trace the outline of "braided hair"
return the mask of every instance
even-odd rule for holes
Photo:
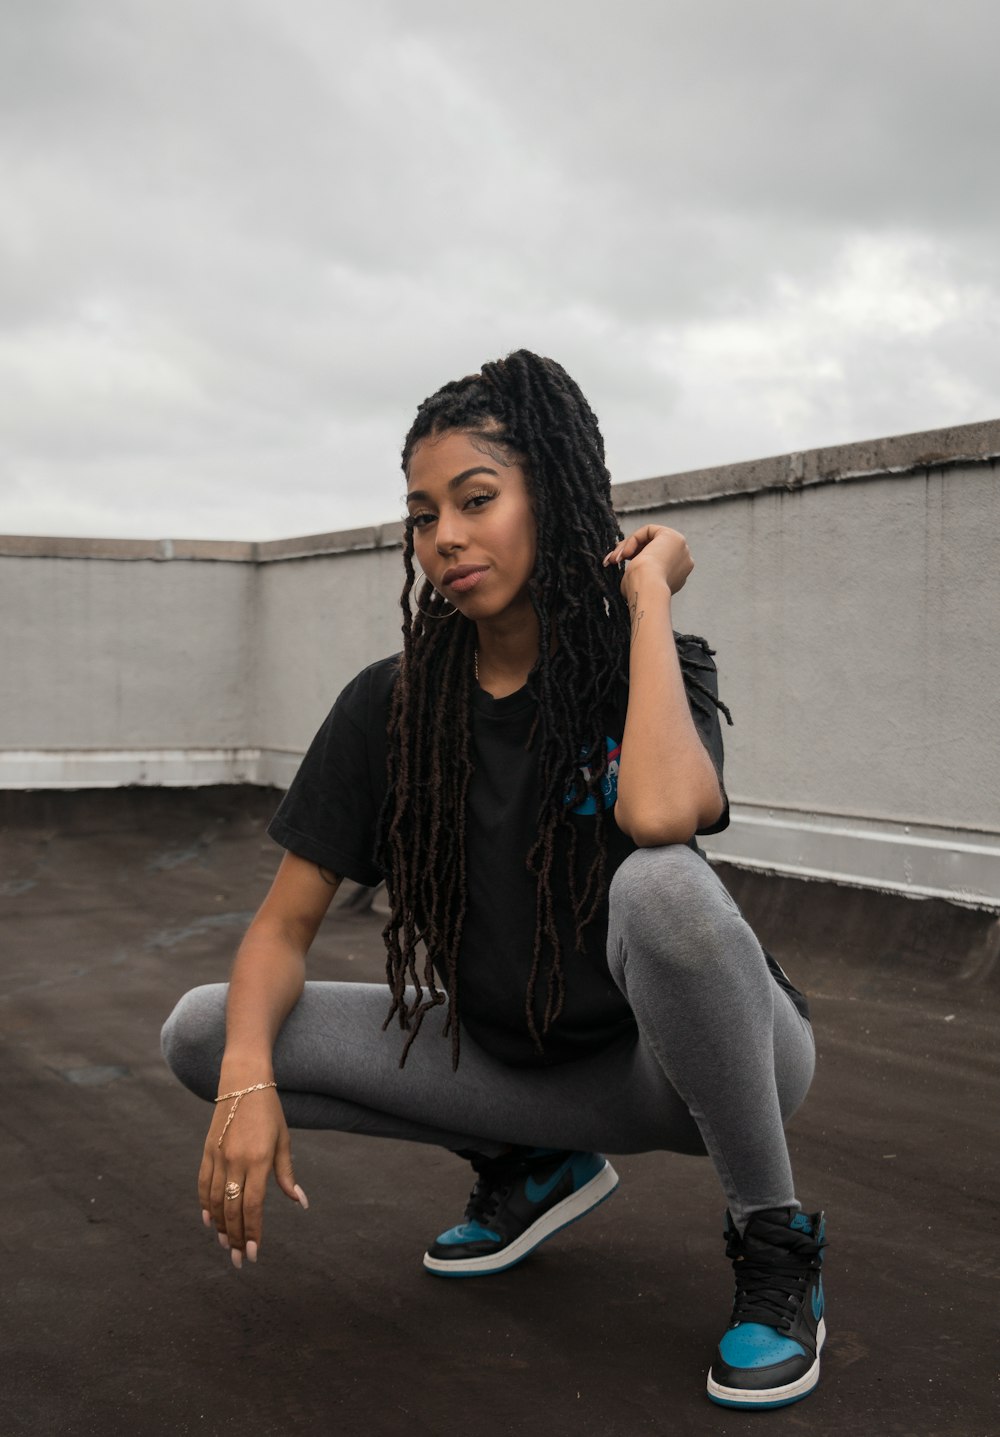
[[[420,441],[457,430],[505,464],[519,463],[525,472],[537,528],[537,558],[528,590],[539,628],[539,654],[527,680],[537,708],[527,746],[537,746],[539,769],[538,835],[525,860],[536,881],[536,919],[532,961],[525,999],[526,1026],[537,1048],[562,1010],[565,984],[552,890],[557,831],[567,830],[568,876],[577,948],[606,895],[606,812],[600,793],[607,769],[606,718],[627,691],[630,626],[617,568],[603,568],[602,559],[622,537],[612,505],[611,484],[596,416],[576,383],[557,362],[522,350],[482,367],[482,372],[445,385],[421,404],[401,452],[404,473]],[[403,648],[389,716],[388,785],[379,825],[379,857],[387,878],[392,913],[384,930],[391,1004],[384,1027],[395,1017],[409,1033],[400,1058],[401,1067],[428,1010],[447,1001],[453,1066],[459,1061],[458,961],[466,909],[466,803],[472,771],[469,712],[474,681],[475,624],[454,610],[425,578],[417,591],[412,524],[406,524],[404,545]],[[585,874],[576,873],[576,833],[567,814],[589,794],[596,799],[595,854]],[[706,662],[681,656],[688,690],[697,706],[720,705],[698,676]],[[539,1028],[534,1000],[544,977],[544,1010]],[[417,950],[421,941],[426,950],[420,979]]]

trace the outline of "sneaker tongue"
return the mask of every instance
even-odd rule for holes
[[[793,1218],[798,1215],[794,1210],[783,1208],[755,1212],[751,1215],[743,1235],[742,1244],[743,1253],[748,1256],[770,1254],[796,1246],[798,1229],[793,1226]],[[811,1229],[806,1228],[806,1234],[811,1233]]]
[[[753,1244],[755,1239],[768,1241],[781,1240],[779,1234],[791,1231],[812,1236],[812,1227],[808,1218],[797,1210],[789,1208],[778,1208],[767,1210],[757,1211],[750,1216],[744,1231],[744,1241]]]
[[[763,1220],[771,1224],[785,1226],[789,1226],[797,1210],[789,1207],[783,1207],[767,1210],[760,1210],[753,1213],[748,1221],[748,1227],[758,1220]]]

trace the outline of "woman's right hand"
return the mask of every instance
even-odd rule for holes
[[[244,1254],[255,1263],[262,1235],[264,1201],[269,1174],[273,1172],[280,1190],[305,1209],[309,1206],[305,1195],[294,1179],[289,1132],[275,1088],[267,1088],[248,1093],[241,1099],[220,1147],[219,1142],[235,1100],[218,1103],[206,1139],[197,1185],[205,1225],[216,1229],[220,1243],[230,1251],[234,1266],[241,1267]],[[224,1093],[250,1086],[250,1082],[226,1082],[225,1076],[220,1091]],[[241,1193],[234,1200],[225,1197],[227,1183],[238,1183]]]
[[[226,1047],[221,1067],[219,1094],[238,1092],[273,1079],[273,1050],[280,1028],[304,992],[306,954],[341,879],[292,853],[285,854],[270,890],[240,946],[233,969],[227,1002]],[[304,1209],[309,1203],[294,1179],[288,1130],[276,1089],[268,1086],[242,1096],[227,1131],[226,1126],[235,1099],[217,1103],[206,1141],[197,1184],[205,1226],[215,1226],[221,1243],[231,1251],[234,1266],[241,1267],[244,1253],[255,1262],[261,1239],[264,1196],[272,1170],[279,1188]],[[226,1183],[239,1185],[239,1197],[226,1200]]]

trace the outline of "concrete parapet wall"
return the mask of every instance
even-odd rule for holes
[[[625,531],[645,521],[667,523],[688,535],[697,569],[676,603],[677,627],[705,634],[717,651],[722,693],[737,721],[726,737],[733,824],[710,844],[714,855],[740,865],[1000,906],[1000,752],[993,735],[1000,685],[994,633],[1000,611],[1000,491],[997,484],[1000,421],[621,485],[614,491]],[[337,692],[359,667],[399,647],[400,527],[391,525],[263,544],[0,538],[0,675],[0,787],[26,787],[245,781],[284,784]]]
[[[627,514],[624,523],[665,522],[684,530],[696,560],[696,571],[676,602],[676,626],[705,634],[717,651],[721,690],[737,721],[726,733],[728,782],[733,806],[732,827],[709,843],[713,854],[752,867],[1000,904],[1000,750],[991,716],[1000,697],[995,633],[1000,612],[1000,497],[995,460],[985,459],[813,487],[768,488],[746,497],[652,507]]]
[[[212,563],[181,559],[166,563],[143,561],[127,565],[108,558],[6,556],[0,558],[0,688],[0,762],[5,750],[78,750],[239,747],[248,743],[256,702],[250,677],[253,657],[251,637],[256,627],[257,589],[253,565]],[[16,779],[8,764],[4,786]]]
[[[399,542],[392,547],[357,550],[332,555],[261,564],[258,576],[261,600],[261,621],[258,633],[259,742],[263,746],[299,756],[341,688],[367,664],[401,648],[401,612],[398,604],[403,578]]]
[[[670,519],[688,536],[697,570],[676,602],[677,626],[705,632],[712,642],[736,723],[728,732],[733,791],[756,805],[819,809],[832,814],[996,829],[1000,815],[1000,747],[995,743],[991,713],[1000,695],[994,645],[1000,609],[1000,567],[995,557],[1000,534],[1000,492],[993,463],[792,493],[768,492],[752,499],[628,515],[628,524]]]

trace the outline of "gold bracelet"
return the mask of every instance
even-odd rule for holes
[[[277,1088],[275,1080],[256,1084],[244,1089],[218,1096],[213,1101],[217,1103],[234,1098],[233,1106],[228,1116],[217,1145],[221,1149],[223,1140],[234,1117],[240,1102],[243,1097],[253,1092],[269,1088]]]

